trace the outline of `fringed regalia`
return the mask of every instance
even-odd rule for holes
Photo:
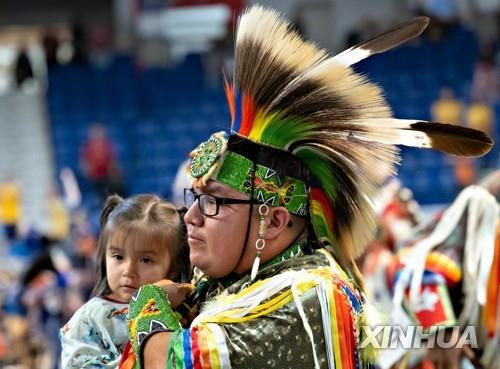
[[[452,205],[438,215],[429,223],[417,230],[409,242],[410,246],[402,248],[396,256],[397,270],[394,286],[396,309],[401,306],[408,315],[408,321],[422,326],[426,334],[435,334],[441,329],[458,328],[465,343],[476,341],[478,345],[471,360],[484,368],[495,368],[500,358],[500,270],[500,205],[492,194],[481,186],[469,186],[461,192]],[[471,327],[475,330],[469,335],[466,331],[467,327]]]

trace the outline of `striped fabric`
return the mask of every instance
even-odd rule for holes
[[[362,363],[356,345],[358,341],[359,324],[363,311],[361,298],[337,267],[318,267],[311,270],[298,270],[288,271],[255,283],[233,295],[227,295],[208,304],[195,320],[190,328],[173,333],[167,351],[168,362],[167,368],[219,369],[252,367],[252,359],[263,365],[276,362],[274,356],[259,349],[258,344],[267,343],[269,347],[282,340],[283,344],[283,351],[309,356],[309,361],[305,363],[291,361],[288,368],[299,368],[308,367],[350,369],[369,367]],[[300,346],[287,341],[285,336],[281,337],[272,336],[272,331],[282,329],[291,329],[302,337]],[[319,318],[314,319],[312,311],[318,306]],[[272,329],[266,329],[270,324],[278,324]]]

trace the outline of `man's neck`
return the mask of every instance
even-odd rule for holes
[[[268,261],[261,265],[259,269],[262,270],[278,263],[283,262],[290,259],[294,257],[300,256],[308,253],[307,238],[302,238],[297,240],[279,254]],[[218,279],[217,278],[217,282],[223,286],[226,287],[234,283],[246,275],[250,273],[250,269],[244,273],[240,274],[233,273],[228,276]]]
[[[307,239],[303,238],[296,241],[283,251],[279,254],[273,258],[262,265],[261,270],[267,267],[287,260],[293,257],[297,256],[304,255],[307,248]]]
[[[188,303],[188,308],[196,305],[197,301],[204,301],[211,296],[216,296],[228,287],[234,284],[247,276],[251,271],[239,275],[234,273],[225,277],[217,279],[210,278],[203,274],[198,270],[199,273],[195,273],[194,282],[196,285],[195,290],[188,299],[193,300]],[[273,258],[260,267],[261,272],[264,268],[268,268],[277,264],[299,256],[311,253],[310,246],[307,241],[307,238],[301,238],[293,243],[278,255]]]

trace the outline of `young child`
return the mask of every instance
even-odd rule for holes
[[[76,368],[116,368],[125,345],[128,341],[128,330],[126,317],[129,301],[136,290],[142,285],[156,282],[165,278],[176,281],[186,281],[189,277],[189,261],[185,227],[178,212],[174,206],[154,195],[138,195],[124,200],[114,194],[106,200],[100,219],[101,231],[98,242],[97,265],[97,278],[93,293],[94,297],[81,307],[61,330],[60,335],[62,346],[62,365],[63,369]]]

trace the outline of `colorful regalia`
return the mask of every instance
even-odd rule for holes
[[[167,349],[167,368],[369,368],[374,361],[374,351],[370,345],[361,349],[368,317],[362,282],[354,262],[372,236],[375,226],[370,198],[392,171],[397,159],[396,144],[433,148],[453,154],[472,156],[485,154],[492,145],[491,139],[481,132],[443,124],[394,119],[380,88],[352,70],[350,66],[370,55],[385,51],[419,35],[427,25],[427,18],[417,18],[362,44],[333,57],[312,43],[304,40],[274,11],[255,6],[243,13],[238,23],[235,50],[235,67],[231,82],[226,82],[226,93],[231,114],[231,133],[215,133],[192,152],[188,170],[195,188],[202,187],[211,179],[247,195],[258,204],[284,207],[293,215],[306,219],[307,239],[297,240],[279,256],[259,268],[257,255],[254,273],[226,277],[216,281],[208,279],[209,291],[202,299],[201,311],[188,326],[183,328],[172,320],[173,313],[164,291],[154,286],[144,286],[130,304],[129,321],[132,347],[139,357],[136,367],[142,367],[142,342],[158,330],[172,332]]]
[[[451,206],[436,216],[432,221],[416,231],[408,246],[401,249],[396,256],[397,270],[394,283],[394,289],[396,308],[400,305],[408,315],[410,323],[422,325],[425,333],[436,333],[437,329],[459,327],[461,334],[465,333],[466,327],[473,327],[475,340],[478,344],[472,361],[485,368],[495,368],[500,358],[500,256],[500,205],[493,195],[480,186],[470,186],[463,190]]]

